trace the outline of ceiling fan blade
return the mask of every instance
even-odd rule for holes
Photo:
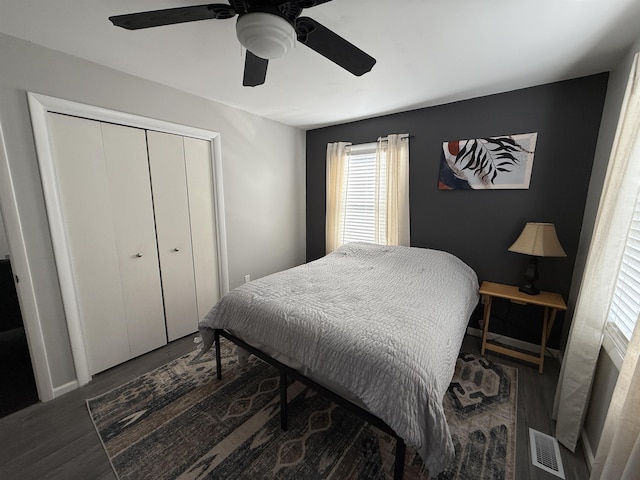
[[[296,21],[295,28],[298,40],[299,41],[323,56],[355,75],[360,76],[370,71],[376,63],[375,59],[346,40],[314,20],[308,17],[299,17]]]
[[[310,8],[330,1],[332,0],[294,0],[290,3],[293,3],[302,8]]]
[[[268,64],[268,60],[260,58],[252,53],[248,50],[246,50],[245,65],[243,81],[243,86],[250,86],[252,87],[264,84],[266,77]]]
[[[236,15],[236,11],[229,5],[225,4],[210,4],[204,5],[181,7],[113,16],[108,19],[116,26],[131,30],[202,20],[211,19],[224,19],[231,18]]]

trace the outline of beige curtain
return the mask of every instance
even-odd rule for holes
[[[640,176],[640,161],[631,161],[634,149],[640,149],[640,70],[637,55],[633,63],[610,158],[593,234],[577,301],[554,402],[554,416],[557,420],[556,427],[556,438],[573,452],[580,434],[589,400],[593,377],[602,342],[603,334],[617,270],[619,265],[638,193],[638,180]]]
[[[397,135],[393,134],[378,140],[376,151],[377,169],[381,170],[383,162],[386,170],[386,185],[382,188],[378,188],[376,192],[384,192],[384,198],[380,198],[380,194],[377,195],[376,210],[384,207],[386,215],[386,225],[376,222],[378,229],[376,233],[377,243],[381,244],[410,246],[409,186],[409,134]],[[380,218],[377,213],[376,218]]]
[[[326,253],[330,253],[341,245],[342,233],[342,225],[339,220],[344,204],[343,188],[345,180],[344,175],[344,169],[347,162],[348,151],[351,144],[344,142],[336,142],[327,144],[326,165]]]
[[[590,480],[606,480],[610,479],[633,480],[640,478],[640,364],[639,360],[640,350],[640,320],[638,320],[631,340],[628,345],[624,360],[614,391],[605,422],[592,470]]]

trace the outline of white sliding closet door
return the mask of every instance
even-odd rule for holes
[[[103,142],[110,189],[114,228],[119,261],[120,277],[123,295],[131,358],[135,357],[166,344],[167,340],[163,309],[160,277],[147,154],[145,130],[111,124],[102,123]]]
[[[200,321],[217,302],[220,296],[217,238],[217,234],[215,226],[215,208],[213,166],[211,155],[211,145],[209,141],[185,137],[184,143],[192,242],[194,272],[196,288],[198,318]]]
[[[166,343],[151,201],[144,131],[120,127],[58,114],[47,114],[58,185],[69,245],[75,288],[90,372],[99,372]]]
[[[76,292],[90,370],[92,374],[108,368],[129,358],[129,349],[123,299],[119,283],[118,257],[110,207],[110,197],[103,152],[100,123],[57,114],[48,114],[53,154],[69,244]]]
[[[61,114],[46,113],[55,173],[54,183],[64,228],[63,263],[70,262],[71,278],[61,278],[61,284],[74,286],[65,291],[65,305],[79,320],[90,374],[95,374],[196,331],[198,322],[220,298],[220,292],[213,163],[210,141],[85,119]]]
[[[183,137],[171,134],[147,131],[149,161],[160,264],[168,341],[174,340],[197,331],[198,318],[192,250]]]

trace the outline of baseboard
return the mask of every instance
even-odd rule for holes
[[[72,381],[57,387],[54,387],[53,392],[53,397],[56,398],[64,394],[79,388],[78,380],[74,380]]]
[[[593,465],[595,458],[590,443],[586,434],[586,431],[582,428],[581,437],[583,448],[585,455],[585,459],[590,473],[592,470]]]
[[[498,341],[502,344],[539,355],[541,346],[499,334],[488,333],[487,340]],[[556,359],[562,362],[562,356],[560,351],[556,349],[546,348],[545,355]],[[482,330],[468,326],[467,330],[467,334],[482,338]]]

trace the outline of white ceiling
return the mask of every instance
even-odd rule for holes
[[[609,70],[640,35],[640,0],[334,0],[303,12],[378,59],[372,71],[357,78],[300,43],[284,58],[270,62],[266,83],[256,88],[241,87],[245,55],[235,37],[235,20],[210,20],[132,31],[114,27],[107,19],[112,15],[206,3],[193,0],[0,0],[0,32],[117,69],[293,126],[311,128],[537,85]]]

